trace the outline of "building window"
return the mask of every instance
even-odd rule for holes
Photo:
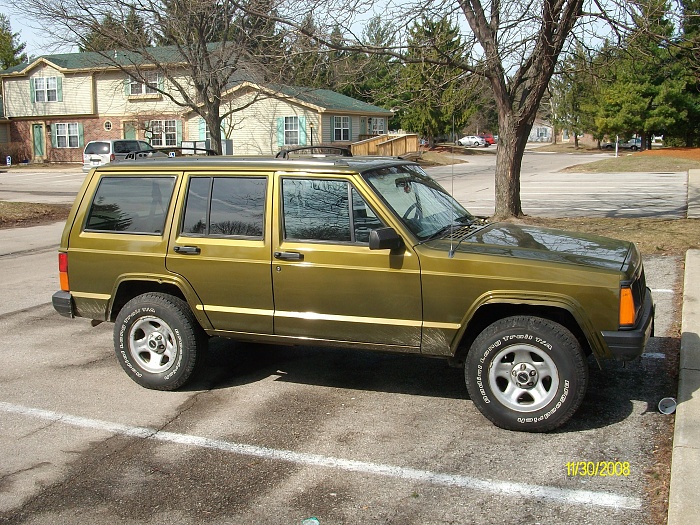
[[[295,116],[291,117],[284,117],[284,145],[299,145],[299,118]]]
[[[156,120],[151,122],[151,145],[160,147],[167,146],[177,146],[177,124],[175,120]]]
[[[385,122],[386,122],[384,118],[378,118],[376,117],[371,119],[371,126],[370,124],[372,134],[379,135],[385,134],[386,132]]]
[[[33,79],[34,95],[34,100],[37,102],[54,102],[58,100],[57,79],[56,77],[39,77]]]
[[[104,122],[103,126],[106,132],[107,131],[111,131],[113,126],[111,121],[108,120]]]
[[[334,129],[333,133],[334,141],[350,141],[350,117],[346,116],[341,117],[337,116],[334,119]]]
[[[78,148],[80,143],[79,134],[79,127],[77,122],[75,123],[58,123],[53,125],[53,132],[55,135],[55,147],[60,148]]]
[[[156,94],[158,93],[157,89],[161,81],[160,73],[154,72],[147,72],[143,73],[143,80],[130,77],[128,78],[127,89],[127,96],[134,96]]]

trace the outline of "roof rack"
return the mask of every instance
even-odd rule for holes
[[[319,146],[302,146],[293,148],[283,149],[276,154],[276,158],[289,159],[291,154],[297,154],[300,156],[325,157],[331,156],[352,157],[353,155],[349,147],[317,145]],[[306,152],[306,154],[301,154],[301,152]]]

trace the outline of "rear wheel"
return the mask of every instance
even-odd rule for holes
[[[584,354],[577,340],[569,330],[555,322],[537,317],[518,316],[501,319],[491,324],[477,337],[470,349],[465,365],[465,378],[470,397],[481,413],[499,427],[511,430],[541,432],[554,429],[565,423],[579,407],[585,395],[588,381],[588,369]]]
[[[132,380],[147,388],[161,390],[174,390],[185,384],[194,371],[206,347],[206,336],[185,301],[173,296],[159,293],[147,293],[136,297],[127,303],[119,313],[115,322],[114,335],[115,352],[119,363]]]

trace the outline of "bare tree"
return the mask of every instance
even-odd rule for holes
[[[449,68],[458,68],[468,74],[465,78],[476,75],[486,79],[492,91],[498,113],[499,141],[495,179],[496,195],[495,217],[500,218],[523,215],[520,197],[520,169],[525,147],[541,101],[561,55],[576,41],[592,47],[604,39],[611,41],[622,39],[632,25],[630,21],[640,14],[639,2],[620,0],[390,0],[381,4],[360,0],[310,0],[301,9],[297,2],[281,0],[274,20],[316,39],[325,46],[367,53],[387,54],[409,64],[413,59],[411,51],[406,44],[389,47],[363,45],[362,40],[354,35],[362,25],[359,19],[367,19],[378,8],[386,20],[402,20],[407,27],[415,20],[452,16],[461,28],[464,53],[457,57],[439,54],[427,58],[421,53],[421,60]],[[312,11],[317,20],[326,20],[325,28],[340,27],[349,37],[339,46],[321,29],[312,35],[300,20]],[[266,14],[252,11],[260,17]]]
[[[80,48],[98,54],[102,64],[120,69],[134,81],[147,84],[184,110],[190,110],[204,118],[211,135],[211,147],[221,154],[221,123],[233,113],[256,102],[250,99],[240,106],[222,104],[222,95],[237,81],[260,83],[274,80],[270,74],[272,61],[268,56],[274,54],[279,60],[280,50],[273,51],[274,44],[280,42],[268,18],[263,24],[251,23],[251,18],[229,2],[213,0],[142,0],[137,4],[117,0],[113,2],[87,2],[83,0],[11,0],[15,6],[44,25],[57,41],[71,35]],[[265,0],[251,0],[245,3],[247,8],[260,9],[269,13],[269,3]],[[153,83],[153,71],[161,75],[165,82]],[[134,16],[138,16],[139,23],[133,23]]]

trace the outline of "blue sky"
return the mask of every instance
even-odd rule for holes
[[[31,56],[64,52],[77,51],[77,47],[63,44],[59,46],[56,45],[51,35],[47,35],[35,20],[31,20],[28,16],[20,12],[8,5],[2,0],[0,0],[0,10],[5,12],[9,19],[12,32],[19,33],[18,38],[18,42],[26,44],[25,52]]]

